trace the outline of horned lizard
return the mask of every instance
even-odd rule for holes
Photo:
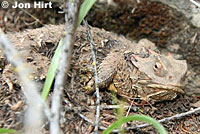
[[[154,101],[172,100],[179,94],[183,94],[184,92],[181,87],[181,81],[186,73],[187,69],[187,64],[185,60],[177,60],[170,56],[165,56],[159,53],[156,47],[153,43],[146,39],[141,39],[137,44],[133,45],[127,45],[121,46],[114,48],[102,62],[98,68],[98,86],[101,88],[107,88],[115,92],[119,95],[128,98],[132,98],[139,97],[144,100],[148,101],[150,99]]]

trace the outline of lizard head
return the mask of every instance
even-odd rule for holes
[[[179,60],[175,59],[170,55],[166,56],[158,53],[154,51],[145,49],[146,51],[141,54],[131,54],[131,58],[130,59],[131,63],[141,72],[146,75],[145,76],[146,81],[145,83],[143,78],[138,77],[138,83],[141,83],[140,87],[146,88],[147,90],[145,91],[154,91],[149,94],[148,98],[152,97],[156,100],[171,100],[175,98],[177,93],[184,93],[181,86],[181,82],[185,75],[187,71],[187,65],[186,60]],[[147,56],[142,56],[145,54],[143,53],[148,53]],[[143,94],[145,93],[140,93]]]

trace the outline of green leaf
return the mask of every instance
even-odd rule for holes
[[[0,133],[5,133],[12,134],[17,133],[17,131],[13,129],[10,129],[0,128]]]
[[[93,5],[96,1],[97,0],[84,0],[84,1],[81,6],[80,9],[78,20],[78,27],[82,21],[85,17]]]
[[[44,85],[42,92],[42,97],[45,101],[48,95],[52,84],[55,77],[56,73],[59,63],[59,59],[61,52],[62,45],[63,43],[62,44],[63,39],[61,39],[57,48],[51,62],[47,75]],[[80,8],[80,11],[78,19],[78,27],[82,21],[90,9],[91,9],[92,5],[97,1],[95,0],[85,0],[82,4]]]
[[[164,128],[159,122],[152,118],[148,116],[142,115],[134,115],[130,116],[124,117],[120,119],[115,122],[105,130],[101,133],[104,134],[108,134],[114,130],[114,129],[119,127],[124,123],[131,121],[138,120],[136,121],[141,121],[152,124],[158,131],[160,134],[167,134],[167,132]]]
[[[44,85],[42,93],[42,97],[45,101],[48,95],[52,84],[55,77],[56,73],[59,63],[59,59],[61,52],[62,45],[63,43],[63,39],[61,39],[57,48],[51,62],[47,75]]]

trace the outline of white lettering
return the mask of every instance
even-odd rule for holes
[[[12,4],[12,8],[30,8],[30,3],[18,3],[16,0],[13,6]]]
[[[49,8],[52,8],[52,2],[50,0],[49,4]]]
[[[40,1],[39,2],[35,1],[34,2],[34,8],[41,8],[40,6],[40,4],[41,6]]]
[[[12,8],[17,8],[17,4],[18,4],[16,0],[15,5],[12,6]]]
[[[34,8],[52,8],[52,2],[51,1],[47,3],[45,3],[42,1],[37,1],[39,2],[35,1],[34,2]]]

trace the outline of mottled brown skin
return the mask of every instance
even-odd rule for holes
[[[185,60],[177,60],[170,56],[165,56],[160,54],[156,52],[156,48],[153,43],[145,39],[144,39],[135,45],[115,48],[102,62],[99,66],[98,70],[98,74],[99,80],[98,84],[100,88],[107,88],[110,90],[112,90],[118,94],[127,98],[132,98],[139,97],[144,100],[148,101],[149,100],[158,101],[169,100],[173,100],[178,94],[182,94],[185,92],[181,88],[181,80],[184,76],[187,70],[187,65]]]

